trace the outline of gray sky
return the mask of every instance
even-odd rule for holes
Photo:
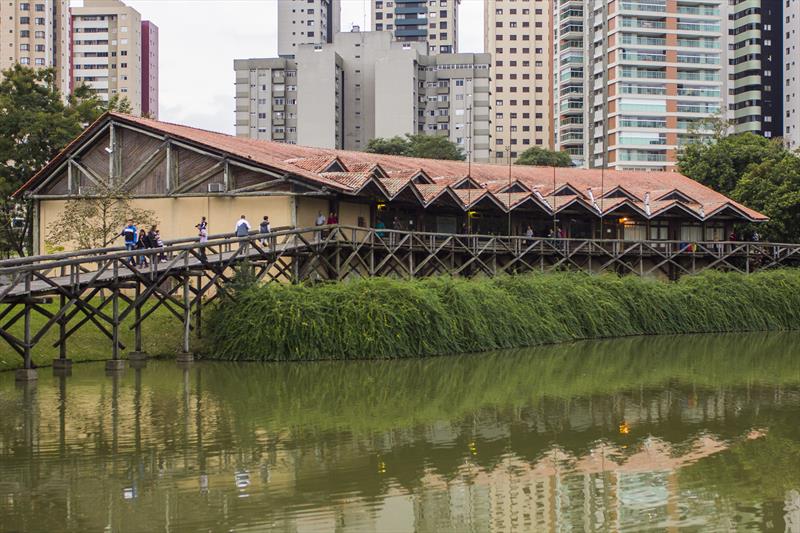
[[[176,122],[212,130],[233,133],[234,85],[233,58],[268,57],[276,55],[277,37],[276,8],[278,0],[123,0],[139,11],[144,19],[152,20],[160,28],[160,118],[165,121]],[[481,52],[483,47],[482,27],[483,0],[462,0],[459,13],[460,52]],[[349,31],[353,24],[369,26],[368,0],[342,0],[342,28]],[[73,1],[73,5],[82,5],[81,1]]]

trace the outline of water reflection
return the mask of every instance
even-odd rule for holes
[[[624,339],[491,354],[410,361],[269,365],[203,364],[181,368],[170,362],[154,362],[107,377],[101,365],[76,366],[73,376],[42,379],[38,385],[17,387],[11,375],[0,375],[0,530],[135,531],[169,530],[414,531],[630,530],[679,527],[726,531],[733,528],[800,531],[800,334],[754,334]]]

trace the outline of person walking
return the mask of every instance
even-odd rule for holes
[[[265,215],[262,220],[259,227],[259,231],[263,236],[261,242],[262,246],[269,247],[268,234],[271,233],[271,228],[269,220],[269,216]]]
[[[123,237],[124,241],[125,248],[127,251],[131,251],[135,249],[138,238],[138,234],[137,229],[133,221],[129,219],[126,226],[122,230],[120,234]],[[129,258],[128,261],[131,265],[135,264],[135,258]]]
[[[207,220],[204,215],[201,219],[200,223],[194,227],[198,230],[199,242],[201,246],[199,252],[200,258],[202,262],[207,262],[206,247],[202,245],[208,242],[208,224]]]
[[[533,228],[529,225],[528,224],[525,235],[529,239],[533,238],[534,234]]]
[[[251,225],[247,220],[245,215],[243,213],[240,218],[235,227],[235,237],[240,238],[247,237],[251,229]],[[243,239],[240,243],[240,249],[245,256],[248,252],[249,241]]]
[[[321,211],[318,211],[318,214],[315,220],[315,226],[318,227],[324,226],[326,222],[326,218]],[[317,231],[315,234],[316,239],[319,241],[325,236],[323,231]]]
[[[387,228],[386,227],[386,226],[382,219],[378,219],[375,226],[376,230],[380,230],[376,232],[377,237],[383,239],[385,236],[385,231],[381,231]]]
[[[155,232],[155,238],[152,242],[156,248],[164,248],[164,244],[160,234],[160,230],[156,229]],[[159,253],[159,262],[163,263],[167,261],[166,255],[163,251]]]
[[[142,251],[151,247],[148,234],[143,227],[139,232],[136,245],[136,249]],[[137,264],[141,267],[145,267],[149,265],[148,256],[143,253],[137,257]]]

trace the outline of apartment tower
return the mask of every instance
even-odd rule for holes
[[[551,105],[552,83],[552,2],[544,0],[521,2],[505,0],[487,0],[485,4],[484,50],[493,55],[493,72],[491,91],[494,99],[491,161],[500,163],[515,159],[527,149],[536,146],[543,148],[552,148],[552,109]]]
[[[555,20],[554,66],[556,99],[553,106],[557,148],[568,151],[577,165],[625,170],[672,170],[675,164],[678,147],[702,132],[700,121],[721,112],[726,101],[724,93],[726,68],[723,62],[727,45],[723,0],[659,0],[601,1],[559,0],[556,5]]]
[[[341,22],[341,11],[340,0],[281,0],[277,2],[278,14],[278,53],[279,57],[291,58],[295,56],[300,45],[307,44],[320,44],[332,42],[334,33],[339,31]]]
[[[783,137],[783,94],[784,90],[783,75],[783,13],[785,0],[736,0],[722,6],[726,10],[727,28],[726,64],[725,89],[727,118],[732,122],[734,133],[751,132],[770,138]]]
[[[421,133],[446,136],[477,162],[488,162],[490,144],[490,54],[429,54],[425,42],[397,42],[389,32],[350,32],[337,34],[333,44],[300,45],[295,59],[277,58],[236,60],[236,133],[241,136],[327,148],[363,150],[372,138]]]
[[[785,37],[783,42],[784,82],[783,116],[784,130],[783,134],[786,145],[792,149],[800,149],[800,0],[783,0],[784,4],[783,23],[783,33]]]
[[[387,31],[392,33],[398,42],[426,42],[430,53],[454,53],[458,51],[457,41],[458,7],[462,0],[371,0],[371,14],[372,28],[376,31]]]
[[[54,68],[56,72],[56,84],[64,95],[70,93],[70,56],[69,48],[70,42],[69,29],[70,21],[68,0],[33,0],[27,1],[5,0],[0,3],[0,70],[5,70],[16,64],[20,64],[34,68]]]
[[[140,13],[119,0],[84,0],[84,7],[72,8],[72,72],[73,84],[87,84],[102,100],[107,101],[116,96],[127,99],[130,104],[132,113],[138,115],[145,114],[158,117],[158,28],[152,22],[142,21]]]
[[[142,53],[142,115],[147,116],[154,119],[158,119],[159,103],[159,30],[157,26],[150,21],[142,21],[141,29]]]

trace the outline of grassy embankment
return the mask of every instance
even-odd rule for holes
[[[152,356],[173,355],[180,349],[183,329],[181,322],[162,307],[148,317],[143,324],[143,349]],[[75,362],[107,360],[111,358],[111,342],[94,324],[86,323],[68,341],[68,357]],[[58,326],[53,326],[33,350],[33,361],[38,366],[48,366],[52,364],[52,360],[58,357],[59,349],[52,346],[58,340]],[[22,358],[4,341],[0,339],[0,372],[22,367]],[[128,353],[134,349],[134,333],[131,327],[134,321],[132,313],[124,322],[121,331],[121,340],[127,349],[120,354],[126,358]],[[32,316],[32,330],[35,334],[48,320],[43,316],[35,312]],[[22,319],[9,330],[19,338],[22,334],[23,322]],[[44,306],[53,313],[58,312],[58,303],[51,303]],[[69,327],[78,323],[85,315],[80,314],[70,321]],[[110,307],[106,306],[105,311],[110,313]],[[99,301],[93,303],[98,306]]]
[[[587,339],[640,335],[800,329],[800,270],[783,270],[750,275],[710,272],[671,283],[638,278],[564,273],[471,280],[441,278],[413,281],[378,279],[309,286],[269,285],[240,289],[236,305],[217,305],[208,316],[207,353],[217,359],[278,361],[297,360],[396,358],[474,352]]]

